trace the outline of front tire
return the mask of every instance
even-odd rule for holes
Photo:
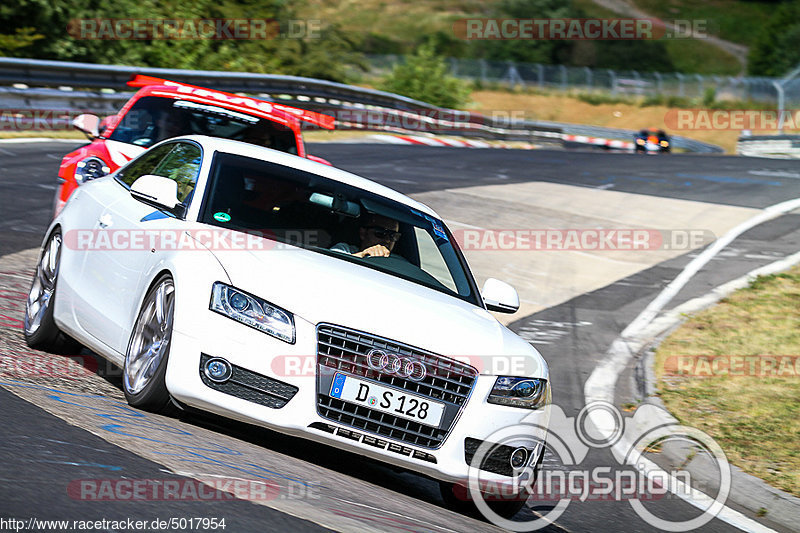
[[[174,315],[174,283],[171,277],[165,275],[159,278],[146,295],[135,323],[127,349],[123,370],[123,388],[127,401],[131,406],[150,411],[166,413],[170,411],[171,402],[165,379],[171,340]]]
[[[50,236],[47,242],[42,248],[36,270],[26,303],[23,332],[27,346],[32,348],[53,353],[66,354],[75,354],[81,350],[81,345],[59,329],[54,320],[54,307],[60,263],[62,244],[62,237],[60,231],[56,230]]]

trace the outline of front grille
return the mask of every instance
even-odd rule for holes
[[[347,429],[333,425],[319,422],[315,422],[309,425],[310,428],[316,429],[348,439],[356,441],[384,450],[432,463],[437,463],[437,459],[434,455],[418,450],[413,449],[388,442],[370,435],[360,433]]]
[[[447,436],[470,395],[478,374],[477,370],[466,364],[401,343],[347,328],[324,324],[317,327],[318,339],[318,412],[322,417],[376,434],[414,445],[430,448],[438,447]],[[329,396],[330,386],[336,371],[375,381],[444,403],[446,411],[438,428],[344,401]],[[427,376],[419,381],[380,372],[370,368],[367,362],[367,353],[374,349],[409,357],[424,363],[427,369]]]
[[[205,385],[218,391],[255,403],[272,408],[278,409],[283,407],[292,399],[299,389],[294,386],[245,369],[231,364],[232,370],[231,377],[225,383],[218,383],[211,380],[206,376],[203,370],[206,363],[211,357],[205,354],[201,354],[200,371],[201,378]]]

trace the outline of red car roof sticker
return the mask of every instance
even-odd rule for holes
[[[173,91],[160,91],[156,90],[149,93],[152,95],[168,97],[172,98],[198,102],[206,104],[211,104],[221,106],[225,106],[226,109],[237,110],[251,114],[268,116],[269,120],[289,126],[291,121],[296,123],[293,116],[283,117],[286,113],[277,113],[273,110],[268,112],[261,109],[256,109],[233,104],[229,102],[221,102],[217,100],[213,100],[202,95],[188,94],[183,94]]]
[[[254,98],[237,95],[221,91],[217,91],[145,75],[137,74],[132,77],[128,84],[132,87],[144,87],[154,85],[162,85],[173,88],[178,92],[184,94],[193,94],[199,97],[209,98],[236,105],[241,105],[259,110],[266,113],[271,113],[275,109],[288,114],[300,120],[314,124],[325,129],[335,129],[335,119],[331,116],[282,104],[277,104]]]

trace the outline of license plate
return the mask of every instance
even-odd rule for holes
[[[407,393],[398,389],[388,387],[342,374],[337,372],[334,377],[329,396],[382,412],[430,426],[438,427],[444,412],[445,404],[420,396]]]

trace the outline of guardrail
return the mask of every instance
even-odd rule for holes
[[[779,158],[800,158],[800,135],[774,135],[772,136],[750,136],[740,137],[737,142],[737,154],[745,156]]]
[[[233,92],[245,92],[267,99],[291,100],[294,105],[330,113],[337,117],[337,128],[372,129],[383,131],[419,131],[454,134],[504,140],[549,141],[559,140],[558,135],[576,135],[631,140],[636,131],[542,121],[512,121],[495,119],[480,114],[440,108],[427,103],[391,93],[322,80],[293,76],[232,72],[203,71],[95,64],[12,58],[0,58],[0,82],[13,87],[0,87],[0,107],[16,109],[24,107],[59,109],[85,109],[101,114],[112,114],[131,96],[126,83],[133,74],[141,74]],[[673,146],[695,152],[720,153],[724,150],[718,146],[674,135]],[[370,124],[351,120],[359,115],[366,116],[371,112],[384,114],[387,119],[384,123]],[[423,129],[403,128],[403,121],[410,118]]]

